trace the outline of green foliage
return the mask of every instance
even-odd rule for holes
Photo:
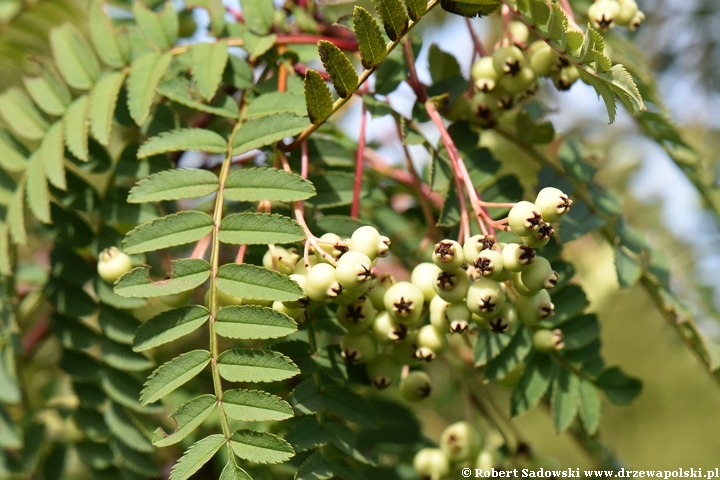
[[[335,89],[340,97],[345,98],[352,94],[357,89],[359,80],[356,72],[353,66],[345,55],[340,49],[331,42],[322,40],[318,41],[318,50],[323,66],[329,75]]]

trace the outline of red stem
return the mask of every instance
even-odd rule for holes
[[[346,39],[319,35],[301,34],[290,34],[288,35],[278,35],[277,37],[276,44],[315,44],[320,40],[332,41],[339,49],[353,52],[358,51],[358,44],[356,40],[352,39]]]
[[[466,18],[466,23],[473,42],[475,48],[475,52],[481,57],[487,56],[487,52],[479,38],[476,34],[472,26],[472,21],[468,18]]]
[[[353,200],[351,208],[351,218],[358,218],[360,201],[360,193],[362,185],[363,162],[366,139],[366,128],[367,116],[365,104],[363,102],[360,124],[360,128],[358,144],[358,148],[356,156],[356,164],[353,194]]]

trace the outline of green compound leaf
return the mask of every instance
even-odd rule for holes
[[[317,208],[326,208],[347,205],[351,204],[353,199],[354,178],[354,174],[338,171],[326,171],[322,176],[311,176],[310,180],[318,193],[306,202],[306,203]],[[360,197],[363,198],[369,193],[365,181],[360,192]]]
[[[530,0],[530,11],[533,22],[536,25],[545,25],[549,21],[551,14],[550,6],[543,0]]]
[[[123,275],[116,283],[114,289],[115,293],[124,297],[147,298],[156,297],[178,293],[195,288],[203,284],[210,277],[210,265],[207,261],[200,259],[181,259],[172,261],[172,278],[155,282],[149,279],[149,266],[137,267]]]
[[[102,62],[113,68],[122,68],[125,64],[125,57],[118,41],[117,35],[108,16],[106,14],[103,9],[104,0],[92,0],[90,5],[89,18],[88,23],[92,42]]]
[[[216,313],[216,331],[218,335],[229,338],[242,339],[267,339],[283,337],[297,331],[297,324],[293,319],[283,313],[275,311],[271,308],[249,305],[224,307]]]
[[[352,94],[358,88],[359,79],[356,71],[352,64],[345,54],[336,46],[331,42],[324,40],[320,40],[317,45],[320,58],[325,69],[329,75],[335,89],[340,97],[345,98]]]
[[[107,368],[101,378],[101,384],[103,389],[112,400],[139,413],[151,414],[160,412],[163,408],[161,404],[143,405],[140,404],[139,398],[142,387],[141,383],[127,373],[111,368]]]
[[[69,86],[82,91],[89,90],[100,76],[100,65],[93,52],[81,34],[73,25],[67,23],[59,27],[54,28],[50,33],[50,44],[55,62],[61,74]]]
[[[224,195],[226,199],[233,201],[253,202],[263,200],[288,202],[306,200],[315,195],[315,189],[312,183],[296,174],[272,168],[244,168],[232,171],[228,176],[225,184]]]
[[[78,159],[85,162],[89,161],[88,146],[88,135],[90,126],[87,117],[89,102],[89,98],[86,94],[75,100],[68,108],[63,119],[65,135],[65,142],[70,152]]]
[[[271,464],[282,463],[293,457],[295,453],[291,445],[284,440],[274,435],[269,433],[250,430],[241,430],[232,434],[230,440],[233,451],[236,455],[242,459],[262,464]]]
[[[25,170],[27,166],[27,149],[13,138],[6,132],[0,129],[0,167],[7,171],[18,172]],[[0,100],[0,114],[2,114],[2,100]],[[61,136],[60,150],[64,150]],[[50,135],[49,131],[46,136]]]
[[[239,467],[233,463],[235,462],[229,461],[224,468],[220,475],[219,480],[252,480],[249,474]]]
[[[245,22],[249,29],[256,34],[263,35],[269,32],[273,22],[273,18],[275,11],[272,0],[241,0],[240,4],[242,9]]]
[[[579,386],[580,400],[580,415],[584,426],[588,434],[593,435],[599,426],[601,413],[601,402],[594,385],[587,379],[581,377]]]
[[[30,209],[37,219],[44,223],[51,223],[50,212],[50,204],[49,191],[46,179],[45,170],[41,156],[37,150],[30,158],[26,180],[26,189],[27,203]]]
[[[522,375],[513,390],[511,400],[511,414],[513,417],[521,414],[535,407],[547,390],[554,376],[554,364],[552,358],[548,355],[540,353],[536,353],[528,362]]]
[[[219,182],[217,176],[210,171],[198,169],[173,169],[154,174],[142,179],[137,185],[130,190],[128,197],[128,203],[141,203],[202,197],[213,193],[219,189]]]
[[[270,145],[289,137],[295,136],[309,126],[309,122],[308,118],[287,113],[280,113],[251,119],[242,125],[233,138],[232,143],[232,155],[238,155],[265,146]]]
[[[586,314],[559,325],[563,335],[563,341],[565,345],[565,351],[570,351],[577,350],[586,346],[598,339],[600,331],[600,327],[597,318],[594,314]]]
[[[98,323],[104,336],[116,342],[128,345],[132,345],[135,333],[138,327],[142,325],[136,318],[122,310],[119,310],[102,303],[98,319]],[[73,267],[77,272],[77,266]]]
[[[18,137],[25,138],[29,140],[38,140],[42,139],[49,124],[31,100],[27,97],[23,91],[16,87],[9,87],[0,97],[0,114],[6,123]]]
[[[140,325],[135,334],[133,342],[133,349],[136,351],[144,351],[178,339],[194,331],[204,324],[209,319],[210,313],[205,307],[198,305],[192,305],[175,309],[161,313]]]
[[[104,419],[111,433],[127,445],[135,450],[142,452],[151,453],[155,450],[148,438],[147,433],[136,418],[135,418],[122,406],[112,401],[104,413]]]
[[[521,325],[514,334],[509,344],[493,359],[487,362],[485,373],[485,378],[489,380],[498,380],[502,379],[522,362],[532,349],[532,332]]]
[[[124,475],[135,474],[147,478],[154,478],[160,476],[161,472],[154,462],[151,456],[147,453],[139,452],[127,446],[124,442],[111,440],[110,445],[115,454],[116,458],[122,458],[123,462]]]
[[[132,62],[128,79],[127,84],[128,95],[127,96],[129,113],[137,125],[142,125],[148,117],[155,95],[155,91],[172,60],[172,53],[167,53],[163,55],[153,52],[149,52],[137,58]],[[136,6],[139,2],[134,3]]]
[[[579,388],[579,379],[573,372],[565,368],[561,369],[555,384],[551,400],[554,424],[557,432],[561,432],[569,427],[578,411],[580,397]]]
[[[417,22],[427,11],[427,0],[405,0],[405,5],[407,9],[408,14],[410,18],[413,22]]]
[[[246,119],[284,113],[289,113],[301,117],[306,115],[306,105],[304,96],[296,93],[286,92],[271,92],[260,95],[252,100],[244,116]]]
[[[139,225],[129,232],[123,240],[123,250],[129,254],[133,254],[147,252],[198,241],[213,230],[213,219],[206,213],[195,211],[182,211]]]
[[[355,6],[353,13],[353,22],[355,34],[357,39],[361,56],[361,63],[365,69],[370,69],[379,65],[387,57],[387,52],[384,40],[379,27],[373,16],[365,9],[361,7]]]
[[[308,68],[304,82],[304,93],[308,116],[310,120],[313,124],[319,124],[325,121],[332,114],[333,106],[332,94],[324,79],[320,75],[317,71]]]
[[[142,371],[154,366],[155,362],[141,353],[134,352],[130,346],[105,338],[101,339],[100,347],[103,359],[106,364],[123,371]]]
[[[215,36],[220,36],[223,32],[225,28],[225,7],[222,2],[222,0],[187,0],[185,3],[186,9],[198,7],[203,8],[208,12],[210,19],[211,33]]]
[[[159,400],[182,385],[188,382],[203,370],[209,364],[211,357],[210,352],[203,350],[196,350],[182,354],[157,368],[148,379],[143,389],[140,394],[140,399],[142,406]]]
[[[290,405],[279,397],[263,391],[239,389],[224,391],[222,402],[224,410],[227,415],[233,419],[248,422],[282,421],[293,416],[293,411]]]
[[[595,386],[603,391],[611,402],[618,405],[624,405],[629,403],[637,397],[642,390],[642,382],[634,378],[627,376],[619,367],[610,367],[604,371],[595,381]]]
[[[499,8],[502,3],[498,0],[441,0],[441,6],[445,11],[470,18],[477,16],[482,16],[489,15]]]
[[[189,79],[181,77],[177,77],[170,80],[166,80],[157,87],[157,92],[176,103],[201,111],[227,118],[237,118],[239,112],[237,103],[234,98],[221,92],[215,102],[218,105],[209,105],[195,99],[194,92]]]
[[[222,78],[228,59],[228,54],[226,42],[220,41],[213,43],[199,43],[193,46],[190,50],[190,54],[193,76],[197,84],[198,89],[203,97],[208,101],[213,98]]]
[[[171,470],[170,480],[187,480],[214,456],[217,451],[225,444],[225,437],[221,434],[214,434],[200,440],[188,448]]]
[[[104,74],[94,87],[90,95],[90,105],[88,115],[90,123],[91,132],[93,137],[97,139],[99,143],[105,146],[109,145],[111,131],[113,123],[113,117],[119,94],[125,78],[125,71]]]
[[[186,437],[208,417],[217,404],[217,398],[213,395],[208,394],[197,397],[181,406],[170,416],[176,422],[176,428],[172,433],[168,434],[160,427],[153,432],[152,444],[158,447],[166,447],[178,443]]]
[[[217,274],[217,286],[224,293],[236,297],[260,300],[267,300],[284,302],[296,300],[304,296],[303,291],[296,282],[285,275],[257,266],[246,264],[226,264],[219,268]]]
[[[275,244],[282,244],[299,242],[305,238],[305,233],[302,227],[294,220],[284,215],[263,213],[248,212],[229,215],[222,219],[219,235],[220,242],[232,244],[249,244],[266,245],[270,243]]]
[[[34,102],[45,112],[50,115],[57,116],[61,116],[72,99],[71,95],[65,84],[46,68],[43,68],[43,75],[35,77],[24,77],[23,82],[27,91]]]
[[[151,43],[157,46],[161,50],[167,50],[173,46],[177,40],[178,32],[178,16],[173,6],[172,2],[167,2],[161,12],[156,13],[147,8],[142,1],[133,2],[133,13],[142,36]]]
[[[220,374],[225,380],[233,382],[270,382],[279,381],[291,378],[300,373],[299,368],[286,356],[278,352],[240,348],[226,351],[218,356],[218,367]]]
[[[293,428],[286,434],[285,438],[293,447],[298,452],[307,451],[330,443],[332,435],[324,429],[318,422],[317,417],[309,416],[294,424]]]
[[[401,0],[373,0],[373,4],[376,11],[380,17],[386,33],[392,41],[398,40],[406,31],[408,27],[409,20],[407,12]]]
[[[190,150],[211,153],[225,153],[227,150],[227,143],[225,139],[214,131],[202,129],[190,128],[185,128],[162,133],[158,136],[152,137],[141,146],[138,152],[138,158],[144,158],[162,153],[178,151],[185,151]]]
[[[638,88],[632,77],[624,66],[620,64],[615,64],[609,71],[598,75],[609,83],[611,89],[616,93],[628,110],[632,113],[640,112],[646,109]]]

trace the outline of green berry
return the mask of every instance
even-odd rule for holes
[[[425,262],[417,265],[413,270],[411,274],[411,283],[418,287],[422,292],[426,303],[429,303],[437,294],[435,291],[434,286],[437,276],[443,271],[433,263]]]
[[[385,308],[396,320],[406,324],[410,323],[415,320],[421,315],[424,302],[424,296],[421,290],[416,286],[409,282],[398,282],[387,290],[384,296],[384,304]]]
[[[620,4],[620,9],[615,19],[615,24],[626,26],[630,24],[635,17],[639,10],[638,6],[635,0],[618,0],[619,6]]]
[[[378,257],[379,257],[383,258],[388,256],[391,243],[391,240],[386,236],[381,236],[378,245]]]
[[[539,329],[533,335],[533,345],[536,350],[547,353],[560,350],[564,348],[563,337],[562,331],[558,329],[553,330]]]
[[[461,421],[448,426],[442,433],[439,444],[440,448],[445,455],[452,462],[460,462],[472,459],[476,457],[482,449],[485,440],[477,429],[467,422]]]
[[[645,19],[645,15],[642,11],[638,11],[633,18],[630,23],[628,27],[630,31],[636,31],[644,21]]]
[[[616,19],[621,9],[619,3],[615,0],[598,0],[589,7],[588,12],[588,17],[594,28],[604,31],[613,27]]]
[[[468,287],[466,304],[469,310],[475,314],[485,318],[492,318],[502,309],[505,303],[505,294],[500,284],[493,280],[480,277]]]
[[[495,333],[507,333],[513,330],[514,325],[516,325],[518,320],[518,314],[516,308],[512,305],[506,302],[497,315],[487,321],[488,328]]]
[[[294,301],[284,302],[283,303],[286,307],[291,308],[304,308],[309,304],[309,299],[306,294],[299,299]],[[289,278],[297,283],[300,288],[305,292],[306,279],[305,275],[293,273],[294,274],[289,275]]]
[[[192,290],[186,290],[188,291],[181,292],[174,294],[167,295],[160,297],[160,300],[166,305],[170,307],[177,308],[182,306],[186,304],[192,295]]]
[[[397,343],[405,339],[408,333],[408,329],[405,325],[394,320],[387,311],[380,311],[376,316],[374,321],[371,326],[371,332],[376,342],[381,345],[389,345]]]
[[[336,316],[339,323],[351,333],[360,333],[369,329],[375,319],[375,310],[370,299],[365,299],[346,306],[344,305],[339,306],[336,312]]]
[[[508,223],[513,233],[521,237],[530,235],[537,231],[542,223],[543,219],[540,209],[533,203],[526,201],[521,201],[512,207],[508,215]]]
[[[185,10],[178,13],[178,35],[183,38],[190,37],[194,35],[197,29],[197,24],[194,18],[192,10]]]
[[[486,249],[480,252],[473,262],[473,264],[477,272],[484,277],[493,278],[493,279],[499,277],[503,270],[502,254],[499,251]]]
[[[517,45],[523,45],[527,44],[529,37],[529,30],[527,26],[522,22],[518,21],[512,21],[508,23],[508,29],[511,38],[513,42]]]
[[[337,304],[346,306],[355,303],[360,300],[367,296],[368,285],[366,284],[362,285],[361,285],[351,289],[342,287],[342,285],[339,285],[339,290],[336,296],[332,298],[333,302]]]
[[[274,270],[287,275],[293,273],[295,267],[300,257],[296,252],[290,251],[282,247],[274,246],[274,255],[272,249],[268,249],[263,258],[263,266],[269,270]]]
[[[435,327],[437,331],[448,333],[450,327],[449,320],[447,316],[447,309],[451,304],[438,296],[435,296],[430,302],[428,310],[429,312],[430,324]]]
[[[366,289],[369,286],[372,279],[372,267],[370,258],[363,253],[351,250],[342,255],[337,262],[335,270],[335,278],[343,287],[351,290],[362,286]]]
[[[496,242],[494,237],[489,235],[475,235],[466,240],[463,246],[463,250],[465,258],[469,262],[476,258],[481,251],[492,249]]]
[[[376,356],[366,364],[366,372],[373,386],[380,390],[382,390],[399,381],[402,371],[402,367],[391,354],[381,353]]]
[[[557,64],[559,56],[557,52],[552,47],[542,40],[539,40],[530,45],[528,50],[529,66],[537,76],[546,76],[550,74]]]
[[[323,302],[330,298],[334,298],[340,293],[341,289],[340,285],[335,279],[335,268],[326,263],[319,263],[310,269],[306,278],[305,289],[307,295],[309,299],[319,302]]]
[[[422,480],[440,480],[446,478],[450,472],[450,464],[448,459],[440,449],[436,448],[422,448],[415,456],[413,462],[414,469],[418,476]]]
[[[533,296],[539,290],[531,290],[526,287],[522,281],[522,272],[513,272],[512,282],[514,287],[516,291],[519,295],[529,296]]]
[[[481,58],[473,64],[471,71],[471,75],[477,89],[485,92],[492,91],[500,77],[500,76],[493,66],[493,58],[488,56]]]
[[[554,233],[553,227],[548,223],[543,223],[537,231],[533,234],[529,236],[525,236],[521,238],[524,244],[530,247],[534,248],[538,248],[544,246],[549,243],[550,239]]]
[[[385,309],[384,302],[384,295],[390,287],[396,283],[396,281],[393,275],[388,273],[385,273],[374,279],[372,283],[369,295],[372,302],[377,310],[381,310]]]
[[[542,289],[553,289],[558,281],[558,273],[553,270],[548,260],[542,257],[536,256],[533,263],[520,273],[521,279],[524,286],[531,291],[538,291]]]
[[[344,253],[348,251],[348,248],[345,241],[340,237],[333,233],[324,233],[318,240],[318,244],[323,251],[335,260],[339,259]],[[320,252],[315,252],[318,262],[324,262],[326,261]]]
[[[515,305],[517,310],[519,320],[524,324],[528,326],[535,326],[541,321],[549,318],[554,315],[554,306],[551,301],[549,293],[545,290],[541,290],[534,295],[530,296],[518,296],[515,301]]]
[[[317,258],[315,255],[310,255],[308,258],[308,266],[305,265],[305,260],[302,258],[299,259],[294,269],[293,268],[293,273],[305,276],[308,272],[311,267],[321,262]]]
[[[349,246],[349,250],[359,252],[364,254],[372,260],[378,257],[378,251],[381,237],[377,229],[371,226],[362,226],[354,231],[350,239]]]
[[[575,65],[570,65],[560,69],[558,72],[552,74],[553,83],[557,90],[561,91],[565,91],[569,90],[574,83],[578,80],[580,76],[579,71]]]
[[[463,250],[459,243],[455,241],[446,239],[439,242],[435,245],[432,257],[434,264],[436,265],[442,270],[446,272],[450,272],[462,267],[465,261]]]
[[[496,450],[486,450],[481,451],[476,460],[475,464],[475,468],[480,470],[484,472],[492,472],[493,469],[500,470],[502,462]]]
[[[448,344],[446,334],[437,330],[431,325],[425,325],[418,330],[416,338],[416,347],[417,347],[415,355],[418,358],[427,361],[431,361],[446,351]]]
[[[347,363],[365,363],[372,360],[377,355],[377,345],[372,336],[366,332],[360,333],[347,333],[343,338],[340,345],[341,355]]]
[[[401,394],[405,400],[412,402],[420,401],[430,396],[432,391],[432,383],[430,377],[423,371],[415,370],[417,371],[412,371],[404,378],[400,380],[399,389]]]
[[[403,365],[415,366],[421,363],[421,362],[415,355],[417,348],[415,343],[416,341],[417,331],[407,331],[405,338],[392,346],[392,354],[399,363]]]
[[[530,67],[523,67],[518,74],[511,76],[506,76],[502,78],[501,83],[502,88],[507,92],[511,94],[518,94],[527,90],[535,80],[535,73]]]
[[[216,301],[218,306],[221,307],[236,305],[241,305],[245,304],[244,299],[237,297],[225,294],[220,290],[216,288]],[[210,289],[205,293],[204,300],[205,305],[208,309],[211,308],[210,303]]]
[[[559,221],[562,216],[568,212],[573,203],[571,199],[559,189],[551,187],[544,187],[538,194],[534,203],[540,211],[544,222],[553,223]]]
[[[255,299],[249,298],[244,298],[243,301],[245,305],[254,305],[264,307],[271,307],[274,301],[270,300]]]
[[[492,56],[494,69],[501,74],[506,74],[512,76],[517,75],[523,67],[524,57],[523,52],[517,47],[512,46],[501,48],[495,51]]]
[[[305,310],[304,308],[291,308],[287,307],[284,303],[277,301],[273,301],[272,306],[273,310],[287,315],[295,320],[299,320],[304,314]]]
[[[97,269],[99,275],[106,283],[113,283],[132,268],[132,262],[130,257],[115,246],[104,249],[99,255]]]
[[[447,272],[443,271],[438,274],[434,287],[437,294],[444,300],[451,303],[461,301],[467,294],[469,283],[469,278],[467,273],[463,268],[459,268],[452,272]]]
[[[472,314],[464,301],[460,301],[448,305],[446,309],[446,316],[449,323],[449,330],[453,333],[465,333],[468,329]]]
[[[534,249],[525,245],[521,245],[514,243],[508,243],[503,247],[502,252],[503,268],[511,272],[518,272],[523,270],[534,261],[535,255]]]

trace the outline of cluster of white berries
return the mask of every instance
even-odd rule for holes
[[[598,0],[588,8],[588,16],[590,21],[595,28],[601,30],[607,30],[617,25],[623,26],[627,26],[631,31],[635,31],[641,25],[645,18],[645,14],[640,10],[635,0]]]

